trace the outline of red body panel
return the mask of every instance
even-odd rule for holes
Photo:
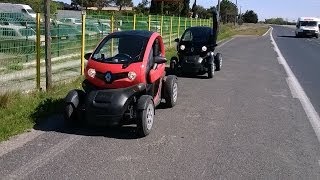
[[[89,60],[87,65],[86,68],[85,73],[86,79],[94,85],[100,88],[107,89],[123,88],[127,87],[132,86],[141,82],[145,75],[141,75],[141,68],[142,62],[133,63],[128,66],[129,67],[122,69],[123,65],[121,64],[115,64],[103,63],[91,60]],[[126,78],[121,79],[113,81],[111,84],[107,83],[104,81],[100,79],[96,78],[92,78],[88,76],[87,71],[90,67],[96,70],[96,72],[104,73],[108,72],[115,73],[129,72],[131,71],[136,72],[137,76],[132,82],[130,79]]]
[[[87,65],[85,69],[85,75],[86,79],[94,85],[100,88],[105,89],[126,88],[135,85],[139,83],[144,83],[146,84],[148,80],[150,84],[153,83],[159,79],[162,79],[165,75],[165,64],[158,64],[156,69],[152,69],[146,78],[146,69],[149,56],[154,40],[158,38],[161,51],[161,55],[165,57],[165,49],[162,38],[159,34],[155,32],[151,36],[148,41],[143,57],[142,62],[138,62],[132,63],[127,67],[123,69],[123,64],[117,64],[103,63],[99,62],[89,59]],[[124,78],[116,80],[111,83],[106,83],[105,81],[98,78],[93,78],[89,77],[87,72],[90,68],[94,69],[98,72],[102,73],[111,72],[112,74],[117,73],[128,72],[132,71],[136,73],[136,77],[133,81],[127,78]],[[154,100],[156,103],[160,98],[162,82],[160,82],[160,87],[157,94],[155,95]]]

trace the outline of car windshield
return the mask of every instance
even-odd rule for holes
[[[29,28],[27,29],[20,29],[19,32],[20,32],[22,36],[35,36],[36,34],[34,30]]]
[[[31,14],[35,14],[35,12],[31,9],[26,9],[27,12]]]
[[[211,29],[209,28],[204,28],[202,29],[201,28],[197,29],[187,30],[182,37],[182,41],[187,41],[200,42],[204,42],[208,41],[209,38],[211,34]]]
[[[111,38],[107,38],[101,43],[93,54],[92,59],[98,61],[108,63],[112,63],[121,64],[140,61],[142,60],[141,57],[144,51],[147,42],[147,38],[145,37],[139,36],[127,35],[125,36],[115,36]]]
[[[311,27],[316,26],[317,26],[317,22],[315,21],[300,21],[300,25],[303,26],[313,26]]]

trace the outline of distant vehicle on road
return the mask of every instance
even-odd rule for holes
[[[30,6],[25,4],[20,4],[4,3],[0,3],[0,12],[7,12],[22,13],[27,17],[31,17],[35,19],[36,18],[36,14]]]
[[[319,36],[320,30],[319,32],[320,26],[320,20],[319,18],[311,17],[300,17],[297,22],[296,27],[295,33],[296,37],[306,37],[306,36],[319,38]]]

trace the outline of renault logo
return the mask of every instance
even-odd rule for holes
[[[108,72],[107,74],[106,72],[105,78],[107,82],[110,82],[112,77],[111,75],[112,74]]]

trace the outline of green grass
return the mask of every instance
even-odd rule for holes
[[[31,128],[42,119],[52,114],[60,112],[63,105],[63,98],[65,97],[69,90],[81,87],[82,78],[78,78],[78,79],[70,83],[62,84],[56,86],[49,92],[35,92],[27,94],[23,94],[18,92],[13,92],[0,95],[0,141],[6,140],[10,137],[24,132]]]
[[[19,63],[15,64],[12,64],[8,65],[7,69],[10,70],[14,70],[18,71],[23,69],[23,64]]]

